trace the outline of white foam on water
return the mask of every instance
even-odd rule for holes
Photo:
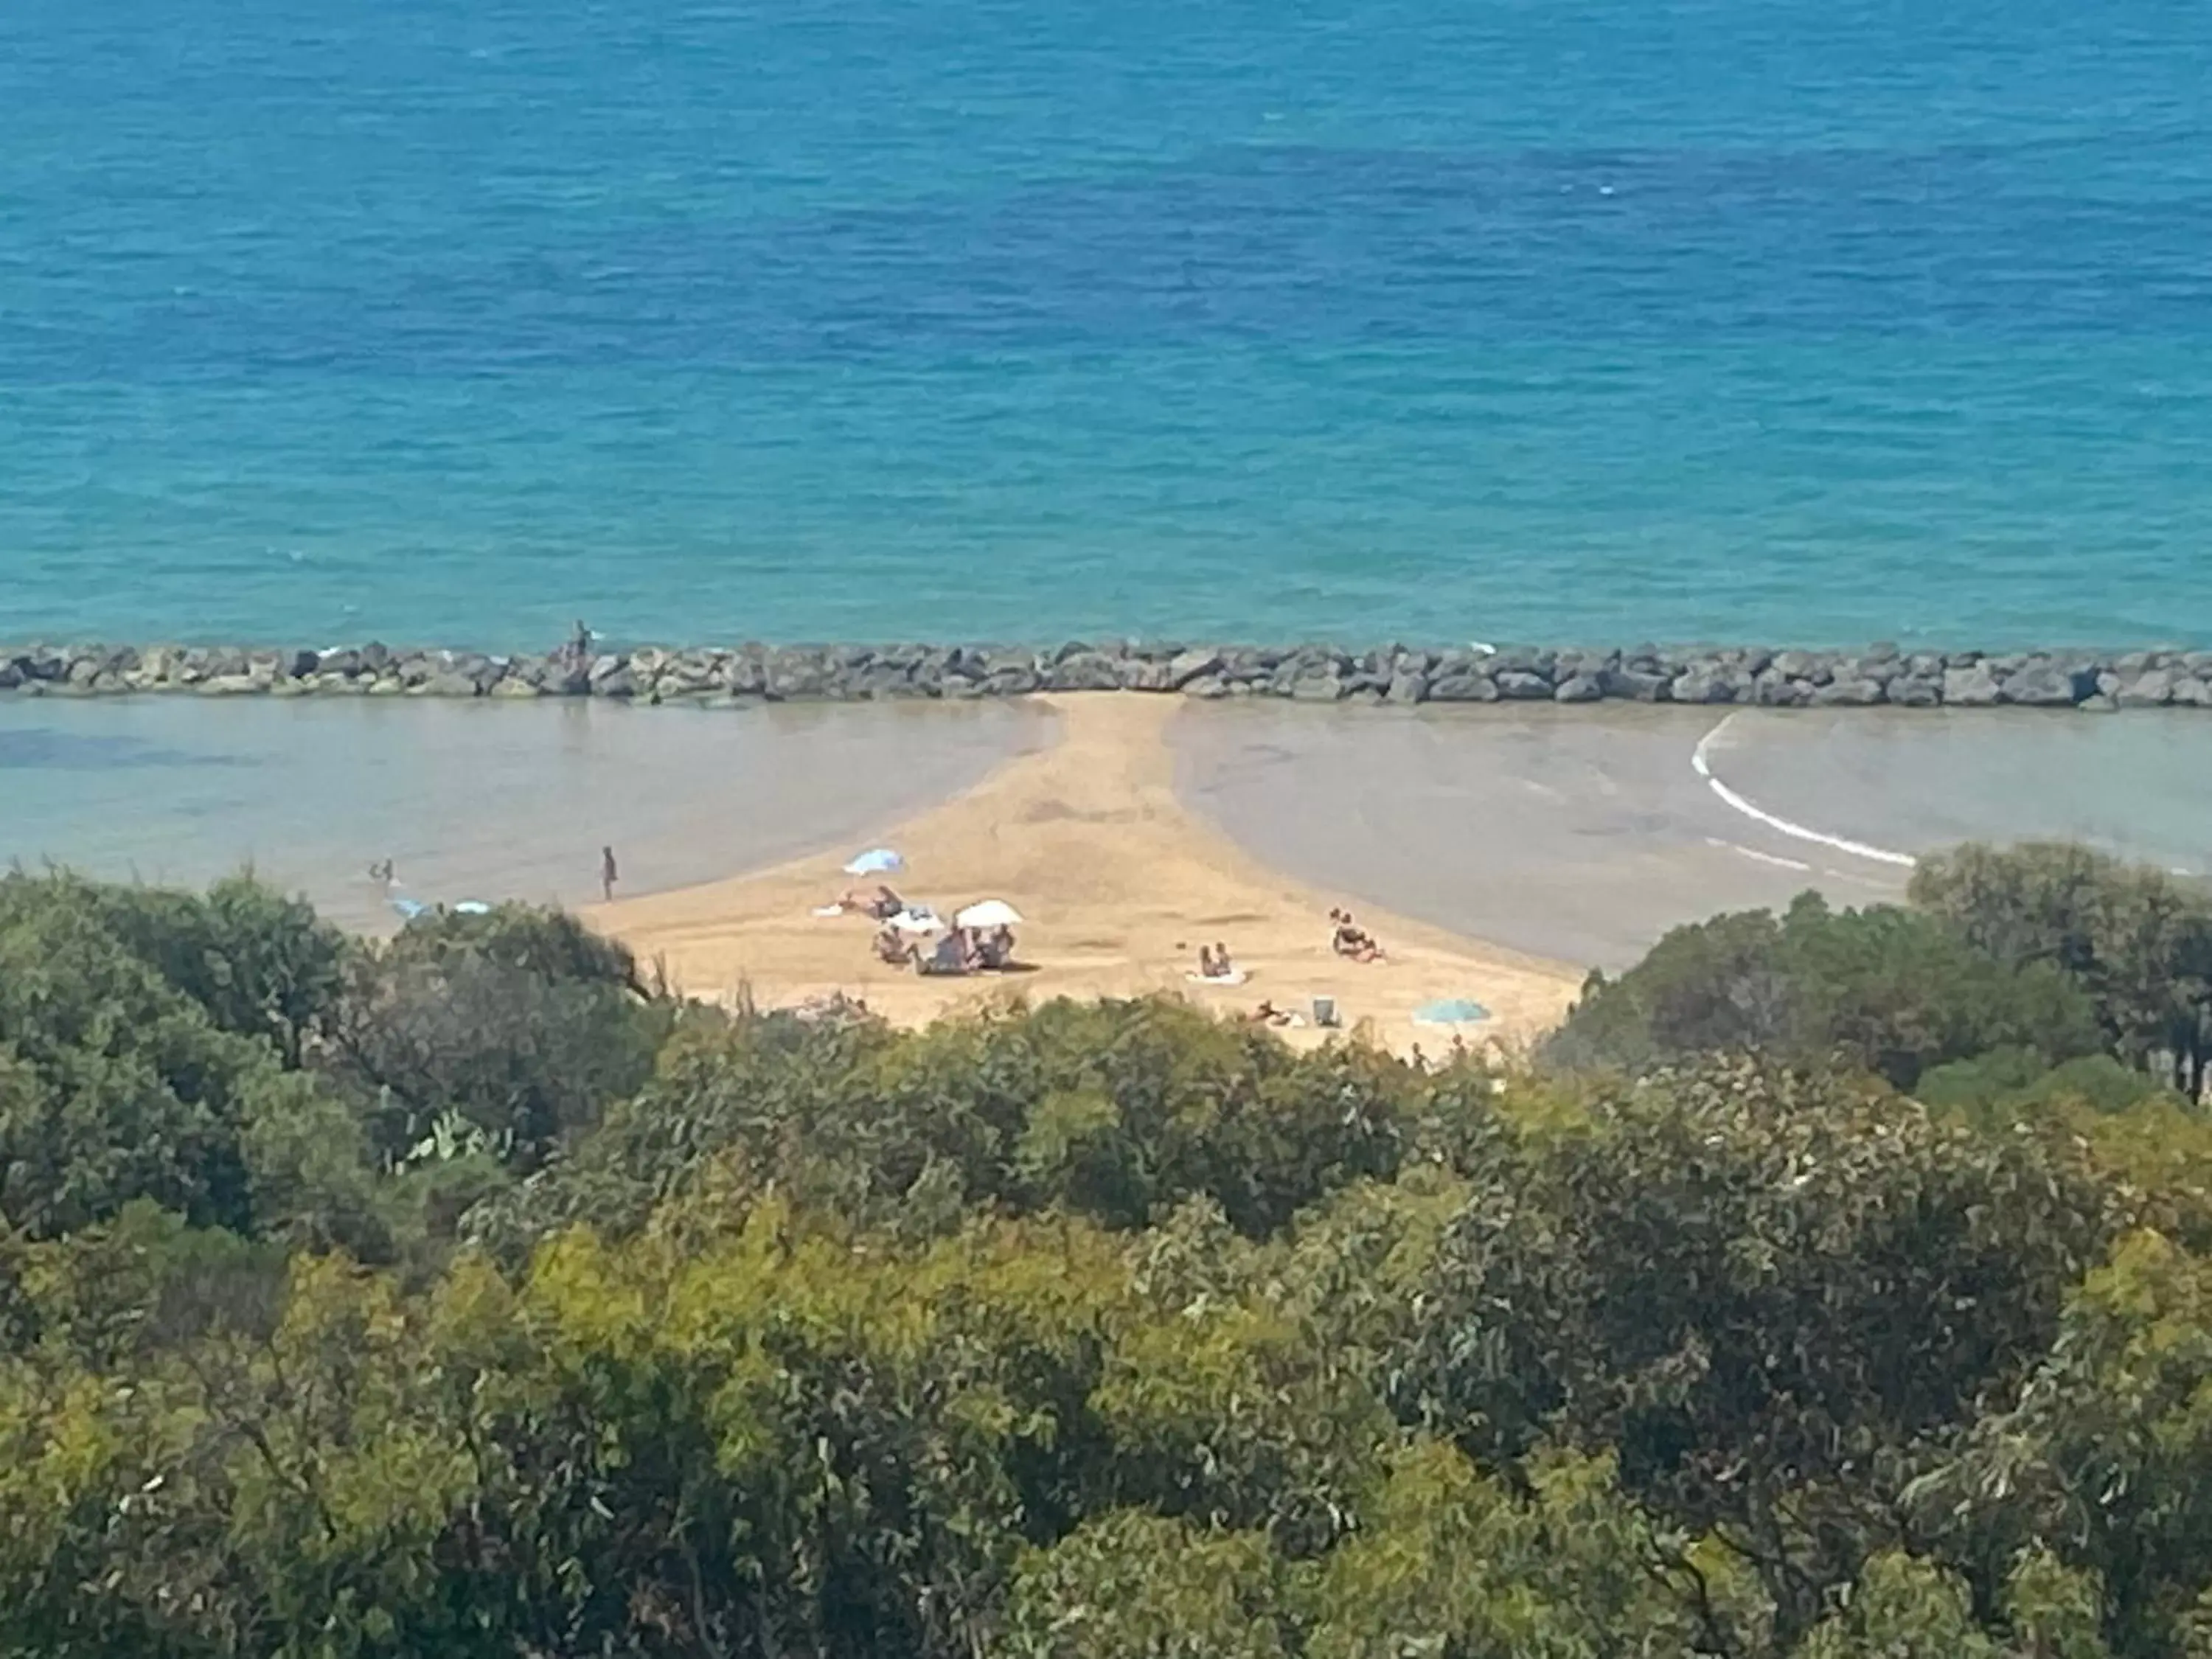
[[[1711,846],[1735,852],[1755,861],[1794,871],[1810,872],[1813,866],[1808,863],[1767,853],[1733,842],[1717,837],[1706,837],[1706,843]]]
[[[1707,752],[1734,720],[1734,714],[1723,718],[1701,738],[1692,752],[1692,767],[1719,799],[1730,808],[1785,836],[1837,849],[1857,857],[1910,868],[1917,862],[1912,855],[1834,836],[1770,813],[1729,787],[1712,772]]]

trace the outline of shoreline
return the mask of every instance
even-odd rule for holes
[[[1335,998],[1345,1032],[1364,1030],[1396,1052],[1448,1050],[1456,1030],[1468,1043],[1525,1044],[1557,1024],[1583,983],[1582,968],[1474,939],[1359,902],[1266,866],[1178,797],[1169,728],[1181,705],[1167,699],[1056,695],[1046,700],[1059,728],[1048,746],[1003,762],[969,789],[896,825],[883,839],[903,855],[906,869],[889,878],[903,896],[946,912],[985,897],[1004,898],[1021,911],[1019,973],[936,979],[876,961],[866,919],[811,914],[845,888],[870,884],[841,872],[850,849],[825,850],[753,873],[580,908],[581,916],[665,971],[686,994],[728,1000],[746,994],[777,1007],[843,994],[903,1026],[1011,997],[1097,999],[1171,992],[1218,1013],[1249,1012],[1263,999],[1308,1022],[1281,1035],[1304,1043],[1330,1035],[1311,1023],[1314,997]],[[1389,952],[1387,962],[1355,964],[1330,952],[1328,911],[1348,902]],[[1188,978],[1201,945],[1224,943],[1248,978],[1232,988]],[[1419,1024],[1413,1011],[1431,1000],[1466,998],[1481,1004],[1491,1018],[1461,1028]]]
[[[1657,703],[1788,708],[2012,708],[2100,713],[2160,708],[2212,708],[2212,650],[1907,651],[1888,643],[1854,651],[1638,646],[1621,649],[1284,646],[1224,646],[1157,641],[1027,647],[910,644],[567,650],[514,656],[453,649],[393,649],[380,643],[319,649],[108,645],[0,646],[0,696],[83,697],[155,695],[534,700],[556,697],[732,708],[776,703],[995,699],[1124,690],[1210,701],[1267,697],[1304,703],[1411,707],[1431,703]]]
[[[1611,703],[1595,710],[1534,702],[1473,708],[1446,703],[1380,716],[1291,700],[1097,696],[1079,701],[1156,724],[1169,751],[1176,800],[1279,878],[1476,939],[1577,966],[1625,966],[1670,927],[1721,911],[1784,904],[1808,885],[1845,904],[1895,896],[1915,856],[1966,840],[2075,839],[2180,873],[2208,876],[2197,780],[2212,766],[2212,723],[2184,708],[2124,719],[2024,719],[2009,710],[1778,710]],[[877,842],[988,776],[1009,757],[1054,741],[1065,722],[1052,697],[767,704],[733,720],[580,697],[496,708],[487,700],[257,697],[216,712],[192,696],[0,699],[0,779],[13,808],[0,828],[0,861],[66,863],[98,877],[198,886],[248,865],[355,928],[383,933],[396,924],[392,899],[581,903],[598,899],[601,845],[617,849],[623,898],[678,890]],[[364,871],[396,857],[400,888],[388,895]]]

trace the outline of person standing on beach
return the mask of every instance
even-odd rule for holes
[[[601,878],[604,900],[611,902],[615,887],[619,878],[619,873],[616,857],[611,846],[602,846]]]

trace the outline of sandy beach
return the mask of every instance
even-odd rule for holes
[[[817,917],[811,911],[855,883],[840,870],[854,848],[841,845],[759,872],[589,908],[585,914],[695,996],[733,997],[744,987],[764,1006],[846,993],[899,1023],[914,1024],[995,997],[1127,996],[1168,990],[1222,1012],[1249,1011],[1263,999],[1309,1016],[1315,996],[1336,998],[1344,1024],[1399,1050],[1448,1048],[1453,1030],[1415,1023],[1414,1010],[1437,999],[1473,999],[1492,1012],[1488,1021],[1462,1029],[1469,1039],[1524,1043],[1561,1018],[1583,978],[1575,966],[1482,943],[1362,904],[1358,920],[1387,947],[1387,962],[1356,964],[1330,952],[1328,913],[1344,896],[1270,871],[1178,800],[1167,728],[1182,708],[1179,700],[1106,695],[1052,698],[1059,730],[1049,747],[1005,762],[970,790],[897,826],[883,838],[907,860],[897,890],[943,913],[987,896],[1004,899],[1022,913],[1019,973],[938,980],[878,963],[869,950],[874,925],[860,916]],[[1224,942],[1249,979],[1233,988],[1191,982],[1200,945]],[[1311,1025],[1285,1033],[1296,1041],[1320,1040]]]

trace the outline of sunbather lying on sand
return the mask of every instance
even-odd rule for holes
[[[888,921],[905,909],[905,903],[899,895],[887,885],[879,884],[872,895],[863,896],[849,888],[829,906],[821,907],[817,915],[860,914],[879,921]]]

